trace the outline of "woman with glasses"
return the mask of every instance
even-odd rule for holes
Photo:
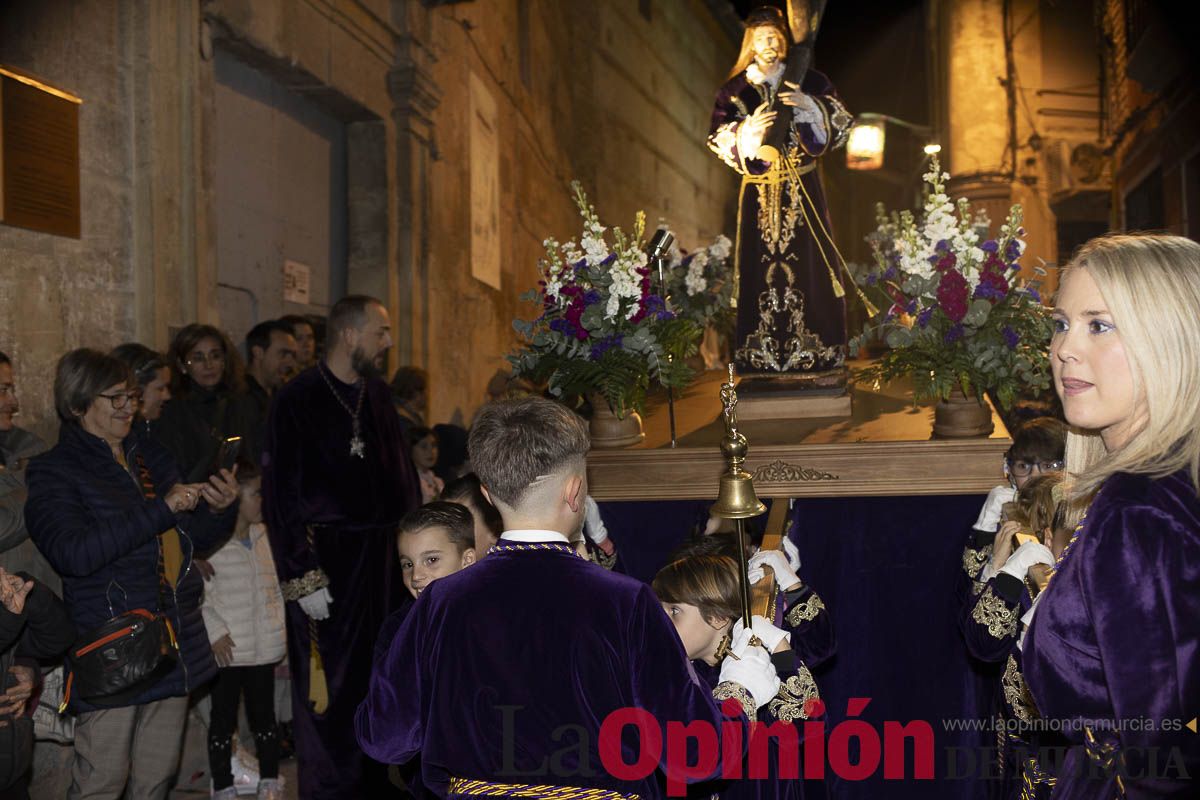
[[[1110,235],[1087,242],[1063,272],[1054,308],[1050,356],[1055,386],[1072,429],[1067,438],[1067,504],[1086,510],[1043,593],[1023,646],[1023,670],[1042,718],[1059,721],[1071,745],[1058,772],[1053,798],[1194,798],[1200,766],[1200,736],[1186,726],[1200,708],[1200,316],[1200,244],[1176,235]]]
[[[171,391],[173,399],[152,427],[154,435],[176,459],[186,480],[199,481],[214,469],[222,441],[233,436],[242,437],[242,457],[257,465],[259,458],[251,439],[258,427],[256,410],[252,401],[244,392],[244,373],[241,358],[226,335],[211,325],[193,323],[180,330],[172,342],[169,353],[174,375]]]
[[[112,350],[110,354],[125,363],[133,373],[140,393],[140,403],[135,425],[148,429],[150,423],[159,419],[166,404],[171,398],[171,371],[165,356],[138,343],[131,342],[120,345]]]
[[[214,547],[231,528],[238,485],[228,470],[197,483],[183,482],[173,459],[153,438],[132,429],[140,394],[128,366],[118,359],[91,349],[69,351],[58,363],[54,386],[55,407],[61,422],[57,446],[29,463],[25,516],[31,538],[63,580],[63,596],[76,629],[85,636],[112,617],[140,608],[168,617],[180,652],[172,670],[155,682],[128,687],[133,696],[100,705],[101,698],[70,695],[70,708],[77,716],[71,797],[99,797],[164,798],[179,757],[188,692],[211,680],[217,671],[200,611],[203,581],[191,567],[192,553]]]

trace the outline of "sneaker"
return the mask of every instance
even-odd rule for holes
[[[235,787],[231,786],[220,790],[211,790],[211,797],[214,800],[236,800],[237,796],[237,791]]]
[[[257,796],[256,800],[283,800],[284,796],[283,789],[283,782],[281,778],[275,779],[264,779],[259,782],[257,789]]]
[[[240,746],[234,747],[231,759],[231,768],[234,780],[233,786],[237,796],[255,796],[260,779],[258,763],[254,756]]]

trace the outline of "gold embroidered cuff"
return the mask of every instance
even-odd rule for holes
[[[780,721],[791,722],[808,718],[807,704],[810,699],[819,698],[819,692],[812,674],[805,665],[801,664],[796,675],[790,677],[780,685],[778,693],[768,704],[769,711]]]
[[[280,588],[285,601],[295,601],[329,585],[329,580],[326,574],[319,568],[310,571],[298,578],[282,582]]]
[[[712,692],[713,697],[719,702],[729,699],[735,699],[740,703],[747,718],[752,721],[756,719],[756,706],[753,696],[745,687],[738,683],[731,681],[725,681],[718,684]]]
[[[825,607],[822,600],[817,594],[813,593],[805,602],[798,603],[789,610],[785,618],[786,623],[792,627],[797,627],[803,622],[809,622],[816,618]]]
[[[1010,609],[1006,603],[995,593],[993,587],[989,585],[982,592],[972,612],[972,617],[975,622],[986,627],[990,635],[996,638],[1002,638],[1014,636],[1017,631],[1018,617],[1018,609]]]
[[[992,554],[992,546],[989,545],[983,548],[977,549],[969,547],[965,548],[963,554],[963,569],[970,578],[975,579],[979,576],[985,563],[989,560]]]

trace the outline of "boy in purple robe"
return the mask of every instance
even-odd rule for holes
[[[649,586],[580,558],[568,539],[583,524],[587,483],[584,457],[590,443],[583,422],[565,407],[538,397],[487,405],[471,429],[469,454],[488,497],[504,518],[505,532],[486,558],[466,570],[441,578],[422,592],[375,672],[356,719],[358,742],[377,760],[401,764],[420,755],[422,785],[438,796],[587,797],[600,800],[659,795],[653,767],[665,763],[664,752],[633,726],[601,728],[612,713],[627,708],[656,728],[660,741],[667,721],[707,723],[722,739],[776,695],[780,683],[768,653],[745,633],[733,644],[738,660],[726,660],[711,692],[696,679],[673,627]],[[638,774],[610,774],[614,751],[629,765],[647,758]],[[720,773],[720,757],[714,767],[675,777],[698,782]]]

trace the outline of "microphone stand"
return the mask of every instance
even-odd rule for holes
[[[650,258],[655,262],[658,278],[658,287],[665,306],[668,300],[667,294],[666,265],[667,253],[674,241],[674,237],[667,229],[660,229],[656,231],[649,244],[648,248]],[[670,446],[674,449],[677,445],[673,389],[668,386],[667,391],[670,435]],[[669,352],[667,355],[668,363],[673,363],[673,358]]]

